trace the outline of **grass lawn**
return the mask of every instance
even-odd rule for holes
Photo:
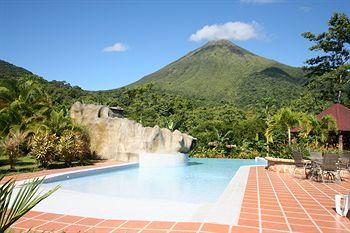
[[[30,156],[28,156],[20,157],[17,162],[14,170],[11,170],[10,167],[8,159],[6,156],[0,156],[0,174],[3,175],[10,175],[20,173],[33,172],[42,170],[47,169],[55,169],[68,167],[62,162],[60,161],[53,162],[48,168],[40,167],[37,163],[35,158]],[[94,164],[97,160],[88,159],[82,162],[73,162],[71,166],[71,167],[78,166],[90,165]]]

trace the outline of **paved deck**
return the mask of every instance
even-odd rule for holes
[[[346,193],[350,188],[350,180],[344,181],[340,184],[331,183],[325,184],[294,178],[289,175],[276,173],[267,171],[262,167],[251,167],[239,219],[238,225],[231,226],[208,223],[196,223],[145,221],[132,221],[99,219],[39,212],[32,211],[18,221],[14,226],[15,233],[30,229],[34,232],[86,232],[159,233],[188,233],[211,232],[215,233],[234,232],[242,232],[246,233],[253,232],[330,232],[334,233],[339,232],[350,232],[350,218],[337,216],[334,210],[334,195],[338,193]]]

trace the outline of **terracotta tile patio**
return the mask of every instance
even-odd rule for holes
[[[334,195],[338,193],[346,193],[350,188],[350,180],[343,181],[341,184],[329,183],[325,184],[294,178],[289,175],[276,173],[267,171],[262,167],[251,167],[249,176],[241,209],[238,225],[224,225],[208,223],[172,222],[125,220],[115,220],[88,218],[76,216],[62,215],[52,214],[32,211],[15,223],[13,230],[17,232],[25,231],[30,229],[34,232],[91,232],[144,233],[189,233],[210,232],[215,233],[234,232],[242,232],[246,233],[253,232],[330,232],[334,233],[339,232],[350,232],[350,219],[346,217],[341,217],[335,214],[334,208]]]

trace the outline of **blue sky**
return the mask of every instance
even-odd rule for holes
[[[350,0],[274,0],[198,1],[193,0],[163,1],[31,1],[0,0],[0,58],[27,69],[49,80],[63,80],[89,90],[111,89],[129,84],[175,60],[212,39],[227,38],[238,45],[259,55],[293,66],[302,66],[304,61],[313,54],[307,50],[311,44],[299,35],[304,31],[321,32],[326,30],[328,20],[333,12],[342,12],[350,16]]]

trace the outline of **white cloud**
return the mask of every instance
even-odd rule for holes
[[[246,3],[261,4],[266,4],[273,3],[282,2],[285,0],[240,0],[241,3]]]
[[[101,51],[106,52],[122,52],[127,50],[128,48],[128,46],[127,46],[122,43],[118,43],[120,42],[116,43],[111,46],[106,47]]]
[[[310,12],[312,9],[311,7],[306,6],[302,6],[298,8],[300,9],[298,10],[300,10],[306,13]]]
[[[246,23],[237,21],[235,22],[228,22],[223,24],[219,24],[207,25],[200,29],[190,36],[190,40],[193,41],[209,40],[228,39],[238,40],[242,41],[252,39],[259,37],[260,26],[256,22]]]

